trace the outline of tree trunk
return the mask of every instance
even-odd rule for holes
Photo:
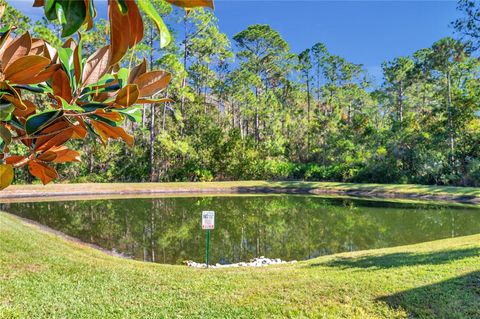
[[[154,152],[155,132],[155,111],[154,104],[149,105],[151,109],[150,130],[150,139],[149,143],[150,161],[150,181],[153,182],[155,181],[155,177],[154,158]]]
[[[454,163],[455,157],[454,153],[455,143],[453,125],[452,112],[452,108],[451,104],[452,100],[451,95],[451,72],[450,69],[447,73],[447,106],[448,124],[449,136],[450,156],[450,160],[452,168]]]

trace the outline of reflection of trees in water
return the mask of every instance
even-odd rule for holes
[[[346,199],[335,200],[309,196],[263,196],[259,197],[221,197],[112,200],[4,204],[1,208],[40,222],[86,241],[145,260],[168,263],[178,263],[186,259],[203,260],[205,240],[200,224],[200,211],[205,210],[216,210],[216,226],[211,239],[213,261],[230,262],[245,260],[262,255],[290,260],[310,258],[324,254],[413,243],[480,232],[480,212],[474,209],[436,206],[393,204],[350,200]]]

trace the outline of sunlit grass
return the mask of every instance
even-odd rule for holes
[[[70,242],[25,223],[16,217],[0,212],[0,318],[170,318],[174,317],[195,318],[276,318],[293,317],[316,318],[407,318],[411,316],[438,318],[480,318],[480,235],[444,240],[409,246],[327,256],[295,264],[262,268],[197,270],[182,266],[160,265],[115,258],[81,244]]]

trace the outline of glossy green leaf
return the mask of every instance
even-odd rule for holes
[[[75,104],[72,105],[70,104],[62,98],[61,97],[57,97],[61,100],[62,104],[62,108],[65,110],[68,110],[80,112],[84,112],[84,109],[79,106]]]
[[[126,14],[128,11],[128,7],[125,0],[117,0],[118,5],[122,14]]]
[[[87,15],[87,9],[84,1],[74,0],[57,0],[55,6],[55,7],[59,21],[62,25],[62,32],[61,36],[66,37],[70,36],[80,29],[86,19]]]
[[[134,122],[138,123],[142,121],[142,108],[139,106],[133,106],[129,108],[116,110],[118,112],[125,115],[133,122]]]
[[[118,126],[117,122],[113,121],[109,119],[107,119],[103,117],[93,114],[94,115],[89,115],[89,117],[97,121],[103,122],[109,125],[109,126],[116,127]]]
[[[121,88],[122,88],[127,84],[128,80],[129,73],[128,69],[124,68],[122,68],[118,71],[117,75],[118,81]]]
[[[44,85],[38,84],[40,85],[15,85],[12,87],[17,88],[35,93],[53,93],[53,90],[50,88]]]
[[[15,106],[9,102],[2,102],[2,100],[0,100],[0,120],[2,121],[7,120],[10,118],[11,114],[15,109]]]
[[[69,78],[71,88],[75,88],[76,86],[75,80],[74,59],[74,51],[70,48],[58,48],[57,53],[58,51],[58,56],[63,67],[65,71]]]
[[[160,47],[162,48],[167,46],[171,41],[171,35],[168,29],[163,20],[158,13],[153,5],[150,0],[141,0],[143,1],[138,1],[138,5],[145,14],[154,21],[159,32],[160,42]]]
[[[82,105],[82,109],[86,111],[87,112],[91,112],[96,110],[97,109],[102,109],[110,105],[106,104],[100,103],[87,103],[89,104]]]
[[[57,0],[45,0],[44,7],[45,16],[50,20],[55,20],[57,19],[57,15],[55,7],[56,1]]]
[[[63,110],[50,110],[52,111],[47,111],[37,114],[32,115],[26,120],[25,129],[26,130],[27,134],[31,135],[37,132],[45,127],[56,119],[63,114]]]

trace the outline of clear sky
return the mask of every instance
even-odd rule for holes
[[[453,35],[453,31],[449,24],[458,17],[455,1],[321,1],[279,0],[275,1],[259,0],[243,1],[233,0],[217,0],[216,5],[216,14],[220,21],[221,30],[231,36],[251,24],[258,23],[270,24],[274,29],[278,30],[290,45],[292,50],[297,53],[317,42],[323,42],[332,53],[340,55],[353,62],[363,64],[375,76],[380,76],[382,62],[398,56],[408,55],[421,48],[427,47],[442,37]]]
[[[248,26],[256,23],[269,24],[281,34],[291,46],[292,51],[297,53],[317,42],[324,42],[331,52],[342,56],[353,62],[363,64],[377,80],[381,73],[380,66],[382,62],[398,56],[408,55],[421,48],[427,47],[442,37],[453,35],[453,31],[449,24],[458,17],[455,1],[440,0],[434,1],[366,1],[276,0],[216,0],[216,14],[219,20],[221,30],[231,37]],[[32,15],[41,14],[41,10],[29,8],[33,0],[9,0],[9,2]],[[95,0],[100,10],[105,10],[106,0]],[[105,16],[104,11],[100,15]]]

